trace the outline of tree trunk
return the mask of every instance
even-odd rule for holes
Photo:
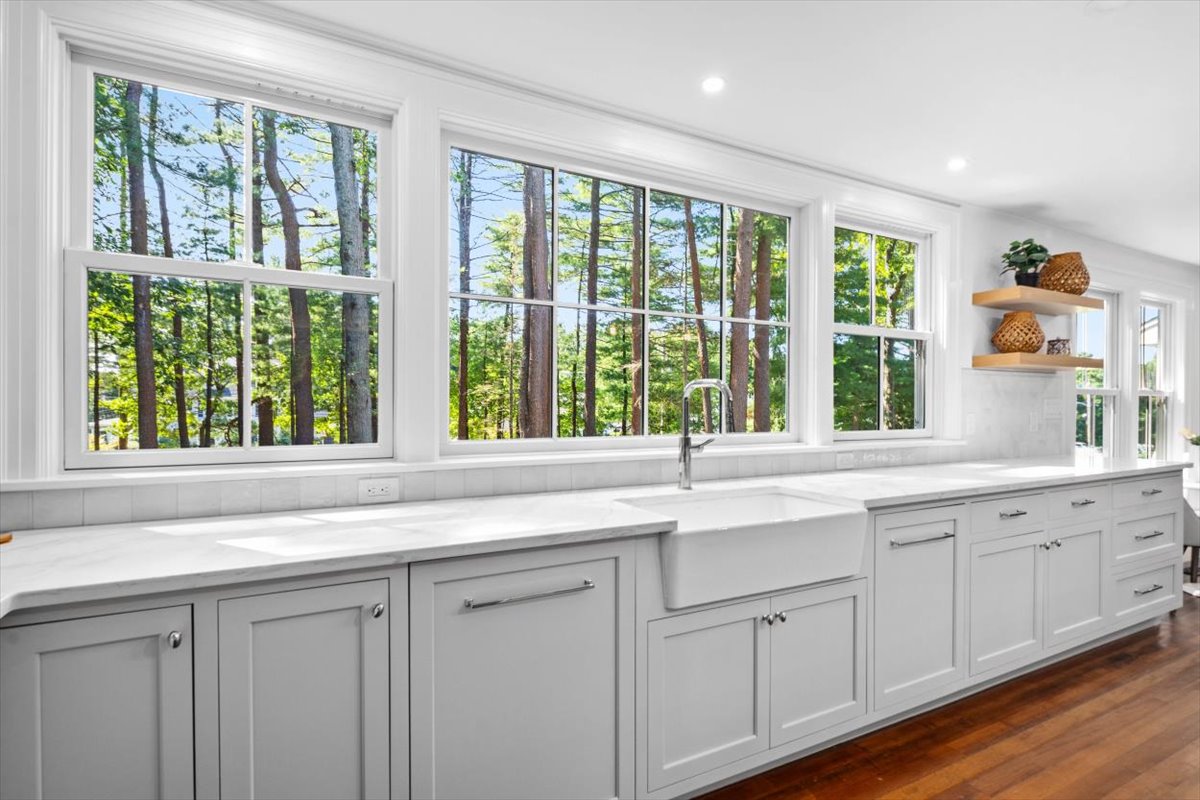
[[[368,297],[363,294],[343,292],[342,299],[346,424],[350,444],[372,442],[370,367],[370,310]],[[334,184],[338,212],[342,274],[362,276],[367,275],[365,245],[354,155],[353,129],[330,122]]]
[[[148,117],[148,133],[146,147],[147,162],[157,190],[160,227],[164,258],[174,258],[167,199],[165,193],[165,185],[158,164],[156,153],[156,145],[158,121],[158,86],[151,87]]]
[[[174,376],[174,394],[176,409],[179,445],[182,449],[190,447],[186,394],[183,365],[183,325],[181,312],[177,309],[173,312],[172,321],[172,332],[174,341],[175,355],[173,368]]]
[[[205,282],[205,343],[207,356],[205,378],[205,416],[200,428],[200,447],[205,448],[212,446],[212,427],[214,411],[215,375],[215,362],[213,346],[213,315],[211,282]]]
[[[94,378],[92,392],[93,418],[94,422],[93,435],[93,450],[99,451],[101,447],[101,430],[100,407],[101,394],[100,383],[100,342],[98,330],[93,330],[93,364]]]
[[[894,342],[885,338],[882,344],[884,349],[881,361],[880,390],[880,416],[879,423],[881,427],[892,428],[896,422],[895,398],[890,390],[891,382],[891,365],[894,352]],[[897,314],[894,306],[903,290],[904,279],[902,275],[897,281],[893,291],[889,296],[885,309],[885,319],[887,327],[895,327]],[[891,264],[895,256],[895,252],[898,242],[894,239],[889,241],[884,256],[885,263]]]
[[[234,178],[235,170],[235,163],[232,155],[224,139],[225,132],[222,114],[226,104],[220,100],[215,100],[214,113],[217,141],[225,163],[226,209],[228,225],[228,247],[227,258],[232,261],[237,259],[237,248],[236,195],[238,188],[237,183]]]
[[[770,401],[770,328],[765,324],[755,325],[754,415],[754,431],[759,432],[771,431]],[[758,238],[755,275],[755,319],[760,320],[770,320],[771,280],[771,233],[764,227]]]
[[[458,222],[458,249],[459,291],[465,294],[470,292],[471,236],[470,232],[473,201],[473,181],[474,153],[460,151],[459,172],[461,176],[456,206]],[[457,403],[457,438],[461,440],[469,439],[469,410],[470,362],[469,358],[470,302],[465,298],[459,299],[458,360]]]
[[[754,224],[755,212],[742,208],[737,232],[736,257],[732,291],[732,315],[736,318],[747,318],[749,313],[751,280],[754,269]],[[748,343],[748,324],[733,324],[730,336],[730,388],[733,399],[731,412],[733,431],[744,432],[746,428],[748,397],[748,364],[749,360]]]
[[[295,430],[292,444],[312,444],[314,433],[314,413],[312,383],[311,322],[306,288],[288,288],[292,327],[292,352],[290,374],[291,390],[294,398],[292,418]],[[263,163],[265,175],[279,206],[285,246],[285,268],[299,272],[302,268],[299,238],[299,225],[294,203],[280,174],[274,110],[261,109],[263,136]]]
[[[644,367],[643,339],[644,325],[644,315],[636,313],[632,315],[631,336],[632,353],[630,373],[630,379],[632,400],[631,417],[632,434],[636,436],[643,434],[643,422],[644,394],[642,390]],[[631,299],[633,308],[641,309],[644,303],[643,286],[642,190],[634,188],[632,206],[632,226]]]
[[[262,396],[256,400],[258,420],[258,445],[263,446],[271,446],[275,445],[274,436],[274,419],[273,398],[269,396]]]
[[[543,438],[551,435],[552,378],[551,373],[552,323],[551,308],[540,305],[524,305],[524,349],[521,367],[519,425],[521,436],[528,438]],[[548,252],[546,213],[545,172],[542,167],[525,166],[524,171],[523,206],[525,225],[523,247],[524,297],[543,300],[551,299],[547,272]]]
[[[133,307],[138,417],[138,445],[140,449],[157,449],[157,406],[151,302],[151,279],[144,275],[132,275]],[[131,253],[148,255],[148,231],[144,168],[144,151],[141,132],[140,106],[143,84],[128,80],[124,100],[124,134],[127,157]]]
[[[252,193],[251,216],[251,260],[258,263],[264,263],[263,186],[260,149],[261,141],[256,133],[252,149]]]
[[[584,396],[584,436],[596,436],[597,311],[593,308],[589,308],[586,313]],[[586,282],[587,302],[590,306],[598,303],[598,265],[600,230],[600,180],[593,178],[591,182],[590,205],[590,224]]]
[[[698,315],[703,314],[703,295],[697,241],[691,199],[686,197],[683,200],[688,259],[691,277],[694,312]],[[696,318],[695,323],[698,340],[701,377],[707,379],[710,375],[710,367],[706,326],[703,320]],[[703,408],[703,427],[705,432],[713,432],[713,417],[710,393],[706,390],[701,392]]]

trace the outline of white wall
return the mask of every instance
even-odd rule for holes
[[[0,187],[0,480],[0,526],[105,520],[105,506],[121,510],[150,494],[128,486],[164,486],[162,516],[298,507],[304,502],[353,503],[350,481],[359,474],[406,474],[405,496],[412,499],[671,480],[671,451],[512,458],[488,463],[438,463],[444,380],[400,380],[396,398],[396,428],[402,431],[395,462],[64,474],[61,435],[61,246],[69,238],[62,190],[68,130],[65,70],[69,48],[225,81],[258,83],[263,91],[301,91],[392,117],[400,149],[393,178],[398,188],[397,356],[412,375],[440,377],[445,346],[430,346],[430,332],[445,337],[442,215],[442,141],[447,130],[555,153],[579,165],[651,175],[681,189],[722,187],[728,199],[765,200],[795,207],[802,227],[795,317],[828,332],[831,321],[831,271],[833,219],[845,212],[930,232],[935,237],[935,322],[941,335],[934,351],[936,443],[842,444],[844,466],[914,463],[974,456],[1051,455],[1069,452],[1071,426],[1064,410],[1070,402],[1069,378],[970,371],[970,353],[986,351],[992,315],[969,306],[970,291],[999,285],[998,258],[1010,239],[1034,236],[1054,250],[1081,249],[1094,273],[1122,286],[1140,286],[1147,275],[1171,297],[1188,296],[1194,333],[1198,270],[1024,220],[900,192],[651,126],[612,110],[587,107],[474,75],[452,74],[405,57],[239,15],[236,7],[170,2],[0,2],[4,131],[0,160],[5,180]],[[833,468],[832,391],[827,388],[796,411],[804,445],[711,451],[697,461],[701,478]],[[800,337],[792,369],[812,386],[832,387],[827,337]],[[201,481],[243,486],[217,492],[216,507],[196,507],[186,486]],[[1188,335],[1188,396],[1196,397],[1197,336]],[[38,496],[43,488],[62,490],[55,500]],[[95,492],[125,486],[107,501]],[[1198,429],[1194,401],[1185,412]]]

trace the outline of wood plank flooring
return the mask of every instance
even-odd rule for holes
[[[702,800],[821,800],[961,798],[1003,798],[1011,800],[1200,800],[1200,599],[1185,595],[1183,608],[1160,625],[944,707],[712,792]]]

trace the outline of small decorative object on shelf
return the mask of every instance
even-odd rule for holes
[[[1032,239],[1027,239],[1023,241],[1014,241],[1010,243],[1010,248],[1002,257],[1004,265],[1000,273],[1013,272],[1015,281],[1018,285],[1031,286],[1039,286],[1039,271],[1049,257],[1048,249],[1038,244]]]
[[[1066,338],[1055,338],[1047,341],[1047,355],[1071,355],[1070,339]]]
[[[1200,446],[1200,435],[1186,427],[1181,429],[1180,433],[1187,442],[1191,445]]]
[[[1041,271],[1040,288],[1081,296],[1090,286],[1090,275],[1079,252],[1066,252],[1051,256]]]
[[[1037,353],[1045,342],[1045,337],[1034,313],[1027,311],[1013,311],[1004,314],[1003,320],[991,338],[992,345],[1001,353]]]

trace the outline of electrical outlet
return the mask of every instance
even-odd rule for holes
[[[400,501],[400,482],[398,477],[375,477],[359,479],[358,484],[358,503],[363,504],[395,502]]]

